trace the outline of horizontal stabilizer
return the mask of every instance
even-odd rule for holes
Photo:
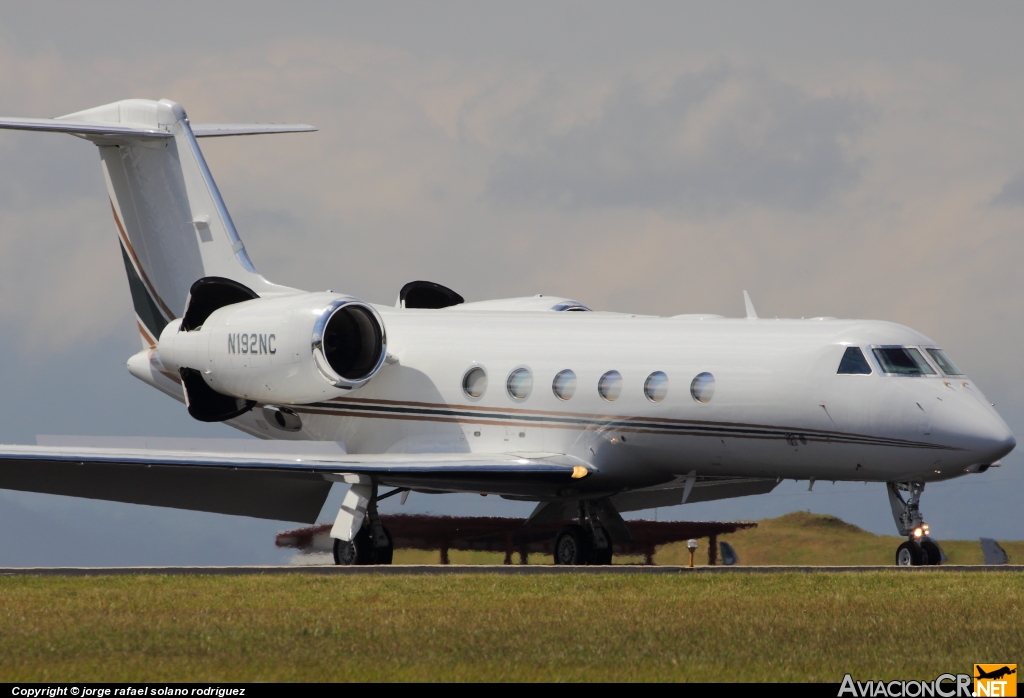
[[[304,132],[313,132],[319,130],[315,127],[307,124],[277,124],[273,123],[257,124],[211,124],[197,123],[190,126],[195,137],[215,137],[245,135],[270,134]]]
[[[124,138],[163,139],[173,137],[169,131],[149,125],[135,125],[124,123],[107,123],[59,118],[51,119],[0,117],[0,129],[56,132],[95,138]],[[213,137],[304,132],[318,131],[316,127],[305,124],[196,124],[191,127],[195,137]]]
[[[79,120],[0,117],[0,129],[58,132],[84,136],[99,137],[113,137],[156,138],[171,138],[172,134],[165,130],[144,125],[134,125],[123,123],[106,123],[94,121],[83,121]]]

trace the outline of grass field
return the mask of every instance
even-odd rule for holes
[[[669,680],[719,681],[814,680],[838,682],[847,671],[859,678],[933,678],[943,672],[969,672],[973,662],[1017,662],[1024,654],[1024,576],[1013,573],[893,573],[684,575],[444,576],[137,576],[78,578],[0,577],[0,681],[457,680]]]
[[[721,537],[735,547],[742,565],[893,565],[896,547],[905,539],[894,536],[878,536],[832,516],[799,512],[795,512],[778,518],[761,521],[756,528]],[[978,540],[939,540],[940,544],[947,555],[949,564],[982,565],[983,557]],[[452,564],[501,564],[503,554],[451,550],[449,554]],[[688,564],[689,554],[683,541],[658,548],[655,560],[657,564]],[[395,564],[437,564],[437,551],[399,550],[395,554]],[[1000,542],[1014,565],[1024,561],[1024,541]],[[695,559],[696,564],[707,564],[706,540],[701,540]],[[531,564],[551,564],[550,556],[535,554],[530,557]],[[616,556],[615,563],[641,563],[642,557]]]

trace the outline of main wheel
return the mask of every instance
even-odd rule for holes
[[[600,527],[605,537],[609,544],[607,548],[601,549],[594,547],[591,554],[591,564],[596,565],[612,565],[613,548],[610,535],[605,527]]]
[[[338,539],[334,540],[334,559],[336,565],[364,565],[373,563],[373,553],[372,542],[368,527],[362,526],[351,542],[344,542]]]
[[[924,540],[919,544],[927,558],[926,562],[923,564],[934,565],[940,565],[941,563],[942,554],[938,545],[933,540]]]
[[[896,555],[896,566],[919,566],[926,563],[926,557],[924,552],[916,542],[906,541],[897,548]]]
[[[383,529],[384,533],[387,538],[387,547],[373,547],[372,552],[373,560],[371,564],[384,565],[392,564],[394,548],[392,538],[388,530],[385,526]]]
[[[554,549],[554,564],[559,565],[585,565],[590,561],[591,553],[591,537],[589,532],[581,526],[574,524],[564,526],[556,538]]]

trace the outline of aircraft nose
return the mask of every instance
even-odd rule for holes
[[[1016,447],[1016,439],[1009,427],[1001,417],[993,410],[983,425],[978,425],[974,435],[976,442],[975,448],[981,457],[981,463],[991,463],[997,461],[1011,452]]]
[[[938,404],[948,406],[948,410],[940,410],[932,413],[936,418],[933,423],[933,431],[944,434],[946,442],[959,450],[975,464],[986,465],[997,461],[1011,452],[1016,445],[1016,439],[1010,428],[990,403],[983,396],[973,393],[959,393],[956,399],[944,394],[946,401]]]

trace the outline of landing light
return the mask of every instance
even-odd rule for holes
[[[924,532],[921,527],[919,527],[914,529],[913,534],[915,538],[920,538],[922,537]]]

